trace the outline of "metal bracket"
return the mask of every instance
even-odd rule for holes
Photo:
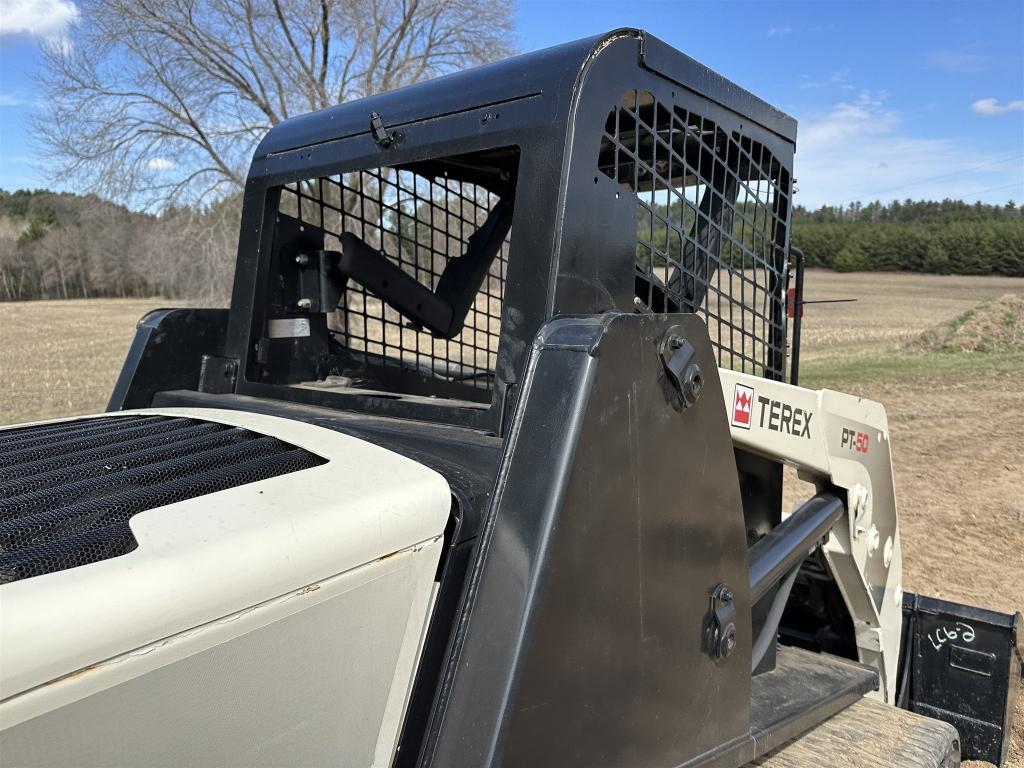
[[[660,346],[660,356],[670,380],[681,399],[679,405],[682,410],[695,404],[703,390],[704,382],[701,370],[695,359],[695,348],[682,337],[670,331],[664,338]]]
[[[233,358],[218,357],[205,354],[201,358],[199,384],[198,388],[200,392],[215,394],[226,394],[234,391],[237,376],[238,360]]]
[[[387,148],[393,145],[400,143],[403,137],[400,133],[390,131],[386,128],[380,115],[374,111],[370,117],[370,128],[374,141],[383,148]]]
[[[737,644],[735,623],[736,611],[732,593],[726,584],[720,584],[715,587],[710,597],[710,616],[705,632],[707,653],[714,659],[723,659],[731,655]]]

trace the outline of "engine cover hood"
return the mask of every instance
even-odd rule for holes
[[[313,455],[313,460],[273,477],[251,480],[170,503],[164,502],[133,514],[127,522],[137,546],[124,554],[0,584],[0,700],[7,702],[38,686],[85,673],[96,665],[134,653],[145,653],[154,645],[301,590],[315,590],[320,582],[392,556],[438,543],[449,517],[451,498],[447,482],[434,471],[380,447],[319,427],[271,416],[212,409],[147,409],[52,423],[54,425],[145,416],[227,425],[274,438]],[[4,454],[3,441],[17,434],[0,429],[0,457]],[[40,431],[42,437],[62,434],[61,430]],[[76,453],[70,453],[64,463],[73,467]],[[16,719],[32,716],[31,706]],[[187,478],[174,479],[187,487]]]

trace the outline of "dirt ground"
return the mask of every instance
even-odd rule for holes
[[[898,502],[901,515],[905,589],[1009,612],[1024,608],[1024,352],[951,353],[915,351],[911,342],[928,329],[952,320],[979,304],[1009,293],[1024,295],[1023,279],[886,274],[839,274],[809,271],[805,290],[807,300],[855,298],[856,302],[808,305],[804,318],[801,385],[839,389],[878,400],[886,406],[890,423]],[[0,304],[0,424],[102,410],[141,314],[166,302],[102,300]],[[1009,765],[1024,768],[1024,705],[1021,701]]]
[[[803,320],[802,385],[836,388],[883,402],[889,418],[902,541],[905,589],[1011,613],[1024,609],[1024,353],[996,354],[975,353],[918,355],[908,349],[923,332],[957,318],[979,304],[1009,293],[1024,295],[1024,279],[809,272],[805,292],[806,299],[856,298],[857,302],[808,305]],[[1018,703],[1014,736],[1007,765],[1024,768],[1024,696]]]
[[[978,304],[1008,293],[1024,294],[1024,279],[895,275],[839,274],[813,271],[807,275],[807,299],[856,298],[852,303],[809,305],[803,318],[802,385],[837,388],[880,401],[887,409],[891,431],[896,482],[903,537],[905,588],[1007,611],[1024,610],[1024,496],[1020,488],[1024,475],[1024,352],[1004,354],[975,353],[919,355],[906,350],[907,343],[934,326],[950,321]]]

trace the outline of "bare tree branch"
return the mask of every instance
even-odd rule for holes
[[[46,49],[43,81],[48,107],[34,125],[59,178],[119,200],[159,206],[178,200],[194,202],[240,190],[256,140],[270,127],[292,115],[319,109],[507,55],[512,20],[510,4],[500,0],[149,0],[83,0],[81,24],[73,31],[71,45]]]

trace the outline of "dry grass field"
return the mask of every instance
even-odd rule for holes
[[[881,401],[887,408],[891,428],[897,491],[901,514],[906,589],[1010,612],[1024,607],[1024,346],[998,348],[988,352],[930,351],[917,342],[930,329],[943,328],[980,304],[1008,294],[1024,296],[1024,279],[809,272],[806,299],[857,298],[853,303],[809,305],[804,318],[801,385],[842,390]],[[140,316],[164,301],[100,301],[0,304],[0,366],[4,389],[0,404],[0,424],[102,410]],[[1019,722],[1010,764],[1024,768],[1024,743]]]
[[[0,425],[75,414],[98,412],[104,409],[134,333],[136,323],[145,312],[168,304],[160,300],[73,300],[14,303],[0,303],[0,374],[3,390],[0,400]]]

